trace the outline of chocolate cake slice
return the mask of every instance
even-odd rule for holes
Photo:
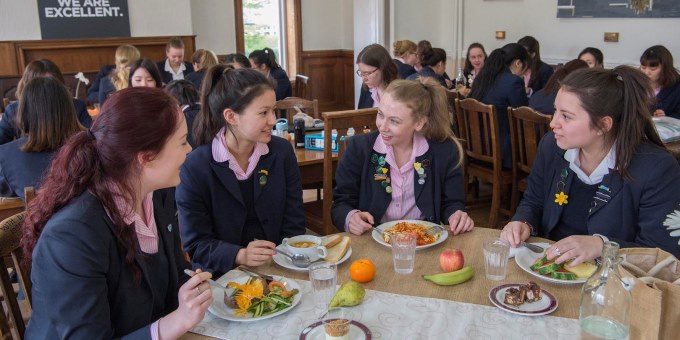
[[[525,298],[525,302],[529,303],[533,302],[538,301],[541,299],[541,288],[534,282],[530,281],[529,284],[525,285],[527,289],[526,297]]]
[[[526,293],[526,289],[521,289],[522,288],[520,285],[520,289],[515,288],[510,288],[506,290],[504,302],[509,305],[515,306],[519,306],[524,303],[524,301]]]

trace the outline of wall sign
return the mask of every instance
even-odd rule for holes
[[[127,0],[37,0],[39,13],[42,39],[96,38],[101,37],[130,37],[130,29]]]
[[[676,0],[665,1],[653,0],[558,0],[557,9],[557,18],[589,18],[598,17],[621,18],[676,18],[680,17],[680,2]]]

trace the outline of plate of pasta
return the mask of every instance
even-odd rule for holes
[[[395,220],[378,225],[372,232],[372,236],[375,241],[384,246],[391,247],[390,243],[390,239],[393,234],[404,232],[414,233],[417,237],[416,242],[416,250],[432,247],[445,241],[448,237],[448,229],[437,224],[426,221],[416,220]]]

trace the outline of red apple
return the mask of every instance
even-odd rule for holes
[[[446,249],[441,252],[439,259],[441,269],[445,272],[451,272],[459,270],[463,268],[464,264],[464,258],[463,254],[460,250],[456,249]]]

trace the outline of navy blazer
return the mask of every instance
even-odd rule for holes
[[[508,71],[499,74],[492,87],[481,100],[477,99],[483,103],[495,106],[498,121],[501,146],[502,164],[504,168],[512,168],[512,155],[510,141],[510,135],[507,108],[524,106],[528,105],[528,99],[524,87],[524,80]]]
[[[18,101],[14,101],[7,106],[0,122],[0,144],[5,144],[17,138],[21,135],[21,130],[16,122],[16,118],[18,107]],[[88,112],[85,102],[78,99],[73,99],[78,121],[86,128],[91,127],[92,120]]]
[[[173,80],[173,76],[171,72],[165,71],[165,63],[167,59],[165,59],[161,61],[156,63],[156,65],[160,74],[162,80],[164,84],[167,84]],[[185,65],[185,69],[183,73],[184,79],[186,79],[187,75],[193,72],[194,72],[193,67],[193,66],[190,62],[184,61],[183,64]]]
[[[100,83],[102,79],[107,77],[115,68],[115,65],[106,65],[101,68],[96,77],[89,88],[87,92],[87,101],[90,103],[99,103],[99,93]]]
[[[274,80],[275,87],[276,101],[281,100],[292,96],[292,86],[289,78],[286,72],[283,68],[279,67],[275,69],[271,69],[269,73],[269,77]]]
[[[373,150],[373,146],[380,133],[376,131],[366,134],[354,136],[348,139],[347,148],[340,161],[336,170],[335,181],[336,185],[333,192],[332,219],[335,226],[340,230],[344,230],[346,218],[350,211],[356,209],[369,212],[378,225],[392,199],[391,194],[387,193],[381,182],[374,179],[376,165],[372,160],[384,155]],[[424,219],[436,223],[448,223],[448,218],[456,211],[465,209],[463,180],[460,166],[455,166],[459,157],[457,148],[453,142],[440,143],[428,140],[429,148],[425,154],[416,158],[416,162],[421,162],[426,175],[424,184],[418,184],[419,175],[414,170],[414,191],[416,199],[416,204]]]
[[[183,109],[183,113],[184,113],[188,131],[187,139],[192,148],[196,148],[196,144],[193,139],[193,126],[195,119],[199,112],[201,107],[199,103],[195,103],[190,105]]]
[[[23,137],[6,144],[0,145],[0,197],[19,197],[24,200],[24,188],[31,186],[37,190],[45,172],[47,170],[56,151],[44,152],[25,152],[20,149],[27,142],[27,137]]]
[[[189,254],[194,264],[218,277],[222,274],[234,268],[237,253],[242,247],[240,243],[246,220],[246,208],[243,202],[237,178],[227,162],[218,163],[213,159],[211,143],[199,147],[189,154],[180,172],[181,182],[176,191],[176,197],[179,213],[182,239],[184,248]],[[251,176],[256,176],[254,183],[255,212],[261,224],[267,240],[279,244],[283,238],[306,233],[300,173],[293,148],[287,140],[274,136],[268,144],[269,153],[261,157]],[[263,170],[267,172],[265,185],[260,185],[260,177]]]
[[[589,234],[601,234],[618,243],[623,247],[658,247],[680,258],[680,248],[677,237],[671,237],[662,223],[680,200],[680,167],[675,159],[666,151],[651,144],[646,143],[639,146],[631,162],[628,171],[634,180],[624,180],[618,171],[612,171],[605,176],[593,199],[593,205],[588,215],[587,226]],[[538,236],[547,237],[552,229],[558,224],[563,208],[554,202],[562,171],[568,171],[564,191],[568,196],[572,181],[579,180],[569,167],[569,163],[563,158],[565,150],[560,149],[555,142],[554,134],[550,132],[543,137],[539,146],[539,151],[528,179],[528,186],[512,220],[529,222]]]
[[[651,110],[653,114],[653,112],[658,109],[663,110],[666,116],[680,119],[680,80],[673,85],[666,88],[662,88],[656,97],[656,102]]]
[[[202,71],[196,71],[189,74],[185,76],[185,80],[187,80],[194,84],[200,95],[200,92],[203,80],[205,76],[205,71],[201,70]]]
[[[407,79],[408,77],[416,72],[415,68],[413,66],[406,64],[401,61],[397,59],[393,59],[394,63],[397,67],[398,75],[400,79]]]
[[[85,191],[54,214],[47,223],[33,251],[31,278],[32,282],[32,315],[25,334],[26,339],[110,339],[114,338],[135,339],[151,339],[150,326],[159,316],[153,316],[153,297],[158,291],[150,286],[149,275],[153,272],[141,252],[135,256],[135,263],[141,270],[141,281],[136,284],[133,272],[125,263],[125,251],[111,221],[100,200],[93,196],[89,191]],[[154,213],[159,239],[165,250],[163,254],[168,260],[168,289],[165,298],[165,309],[161,316],[166,315],[178,307],[177,293],[179,288],[188,278],[182,271],[189,267],[181,249],[173,196],[173,188],[156,191],[153,195]]]
[[[364,85],[363,84],[361,88],[359,100],[357,105],[357,109],[372,108],[374,104],[374,101],[371,95],[369,88]]]
[[[431,67],[427,66],[423,66],[420,71],[411,75],[406,79],[410,80],[414,80],[418,78],[419,77],[431,77],[438,81],[440,84],[446,88],[448,88],[446,82],[446,78],[442,75],[437,74]]]
[[[554,105],[556,97],[557,92],[550,94],[546,93],[545,89],[542,89],[537,92],[532,94],[532,95],[529,99],[529,107],[530,107],[539,112],[548,115],[553,115],[555,111]]]
[[[101,79],[99,88],[98,101],[101,105],[103,105],[107,98],[112,94],[116,92],[116,90],[115,86],[112,81],[112,77],[108,76]]]
[[[534,93],[544,88],[550,78],[554,72],[554,69],[549,65],[541,61],[541,65],[539,66],[538,73],[533,83],[530,87],[531,87]]]

